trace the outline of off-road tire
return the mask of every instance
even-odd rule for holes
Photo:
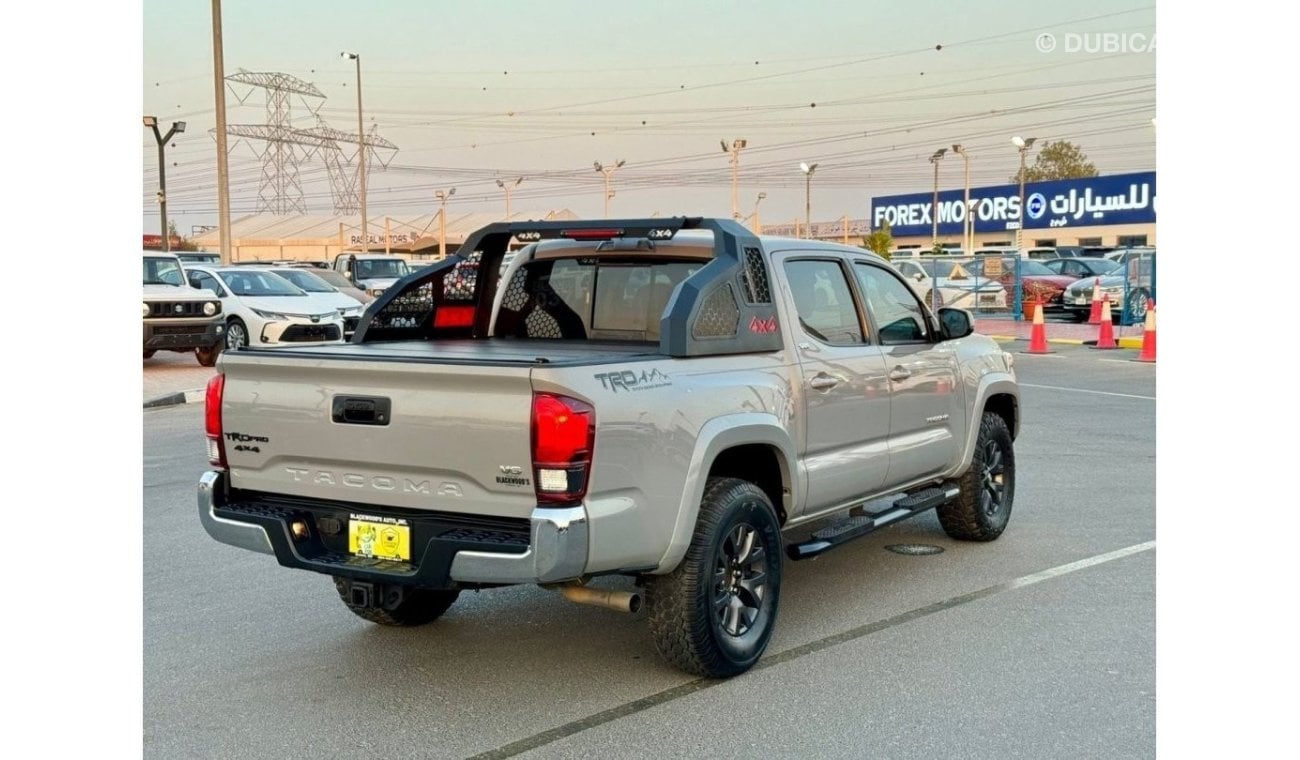
[[[972,463],[968,471],[954,482],[960,489],[960,494],[951,502],[938,508],[937,514],[945,533],[953,539],[973,541],[993,541],[1001,535],[1008,523],[1014,499],[1015,469],[1013,444],[1010,432],[1004,419],[996,413],[985,411],[982,415]],[[998,492],[1002,493],[1000,501],[995,497]]]
[[[211,367],[215,366],[224,344],[224,340],[213,346],[206,348],[195,348],[195,357],[199,364],[204,367]]]
[[[734,478],[710,478],[706,484],[693,536],[682,563],[670,574],[648,577],[646,587],[649,626],[656,649],[667,662],[687,672],[702,676],[720,678],[737,675],[751,668],[762,655],[774,630],[778,608],[783,555],[779,522],[769,498],[757,485]],[[746,552],[734,542],[738,533],[750,547]],[[747,618],[751,602],[756,613]]]
[[[358,616],[373,623],[388,626],[420,626],[434,621],[447,611],[459,596],[459,590],[437,590],[414,588],[376,587],[377,593],[382,593],[384,597],[377,606],[367,607],[355,606],[350,600],[351,580],[335,576],[334,581],[336,590],[347,608]]]

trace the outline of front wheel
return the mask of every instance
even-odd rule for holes
[[[235,351],[248,345],[248,334],[247,329],[243,321],[238,318],[232,318],[227,327],[225,344],[227,350]]]
[[[991,541],[999,537],[1007,525],[1013,504],[1015,485],[1015,462],[1012,438],[1005,420],[996,413],[985,411],[982,417],[971,467],[966,474],[955,480],[961,491],[955,500],[938,508],[937,514],[944,530],[950,538],[973,541]]]
[[[1133,324],[1145,320],[1146,314],[1149,308],[1150,299],[1148,294],[1145,289],[1137,289],[1129,294],[1125,309],[1128,323]]]
[[[783,556],[778,518],[768,496],[754,484],[734,478],[710,478],[707,482],[692,541],[681,564],[671,574],[649,577],[646,590],[650,630],[657,650],[665,660],[688,673],[709,677],[730,677],[747,671],[760,659],[774,630],[778,607]]]
[[[200,347],[195,349],[195,355],[199,364],[204,367],[213,367],[216,363],[223,344],[219,343],[206,348]]]

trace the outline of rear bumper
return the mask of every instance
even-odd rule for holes
[[[296,502],[239,502],[229,499],[224,472],[210,471],[203,474],[197,487],[200,522],[211,537],[222,543],[275,556],[280,565],[373,582],[443,588],[461,583],[496,584],[551,583],[580,577],[586,568],[588,553],[588,520],[584,507],[535,508],[528,522],[526,540],[521,532],[471,525],[453,516],[412,517],[412,563],[354,557],[338,550],[336,540],[327,540],[320,534],[324,519],[340,514],[338,506]],[[294,541],[289,526],[295,519],[309,523],[311,536],[305,541]],[[385,514],[367,505],[365,512]]]

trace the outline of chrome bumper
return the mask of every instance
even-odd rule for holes
[[[588,556],[588,522],[585,507],[577,506],[562,508],[535,508],[530,518],[531,526],[530,544],[527,552],[513,554],[473,551],[458,551],[452,561],[449,577],[454,581],[497,584],[550,583],[577,578],[584,573]],[[210,470],[201,476],[198,486],[198,504],[201,523],[209,535],[219,542],[261,553],[275,554],[270,538],[262,526],[222,518],[215,514],[224,473]]]
[[[548,583],[576,578],[582,575],[587,563],[588,549],[588,523],[585,508],[578,506],[565,508],[535,508],[531,516],[531,537],[529,550],[522,554],[504,554],[474,551],[459,551],[451,564],[450,577],[456,581],[490,583]]]

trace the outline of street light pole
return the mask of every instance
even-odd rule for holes
[[[965,166],[963,229],[963,253],[968,256],[973,255],[973,229],[974,225],[971,217],[970,198],[970,172],[969,155],[961,144],[954,144],[952,148],[953,152],[963,157]]]
[[[614,196],[614,192],[611,188],[611,179],[613,174],[625,164],[625,160],[619,159],[613,167],[605,167],[598,161],[593,163],[595,170],[604,175],[604,194],[605,198],[604,213],[604,218],[609,218],[610,214],[610,201]]]
[[[506,199],[506,220],[509,221],[512,215],[511,202],[511,195],[513,188],[518,186],[525,178],[521,176],[516,179],[513,183],[506,183],[499,179],[496,180],[496,184],[505,191]]]
[[[751,230],[758,235],[762,235],[762,229],[761,218],[759,215],[759,204],[767,197],[765,192],[759,192],[754,205],[754,210],[751,216],[753,220]]]
[[[733,140],[729,147],[725,139],[720,141],[724,153],[729,153],[732,170],[731,195],[733,219],[740,219],[738,193],[738,170],[740,153],[747,145],[747,139],[738,138]]]
[[[159,190],[157,196],[159,204],[161,217],[161,245],[164,252],[170,252],[170,240],[166,201],[165,166],[165,145],[175,134],[185,132],[186,122],[174,122],[165,136],[158,129],[156,116],[143,116],[144,125],[151,128],[157,142],[159,170]]]
[[[361,216],[361,231],[363,251],[368,251],[367,167],[366,147],[363,120],[361,74],[360,56],[356,53],[342,52],[341,58],[355,60],[356,68],[357,110],[359,150],[359,197]]]
[[[932,213],[932,249],[938,245],[939,196],[939,186],[938,181],[939,163],[947,152],[948,148],[940,148],[931,156],[929,160],[934,166],[934,179]]]
[[[1020,155],[1019,186],[1019,199],[1020,203],[1019,224],[1016,236],[1016,247],[1018,251],[1023,250],[1023,233],[1026,221],[1025,198],[1026,163],[1027,153],[1037,139],[1033,137],[1025,138],[1014,136],[1011,141],[1016,147]]]
[[[812,233],[811,218],[810,187],[811,177],[818,165],[817,163],[809,164],[805,162],[800,164],[801,169],[805,175],[806,181],[806,213],[805,217],[806,221],[806,233],[805,237],[809,239],[813,237]]]
[[[218,221],[220,256],[222,264],[230,264],[232,260],[231,224],[230,220],[228,158],[225,96],[224,57],[222,34],[221,0],[212,0],[213,53],[214,61],[214,87],[215,91],[218,205]]]
[[[457,188],[453,187],[446,191],[439,190],[434,194],[440,202],[439,221],[439,251],[441,260],[446,258],[446,221],[445,217],[447,200],[455,194]]]

